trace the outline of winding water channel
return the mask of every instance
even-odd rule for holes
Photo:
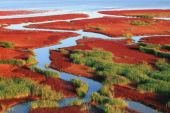
[[[78,45],[76,43],[76,41],[84,36],[100,38],[107,39],[111,39],[111,38],[105,35],[100,34],[96,33],[89,32],[85,32],[82,30],[77,31],[61,30],[40,29],[31,28],[27,28],[23,27],[32,24],[49,23],[54,22],[58,22],[56,21],[47,21],[45,22],[29,23],[17,24],[13,24],[7,27],[6,28],[6,29],[21,30],[38,30],[45,31],[64,32],[74,32],[80,34],[80,36],[68,38],[61,41],[62,43],[62,44],[51,46],[40,48],[35,49],[35,51],[37,55],[36,57],[39,62],[37,65],[39,67],[45,69],[45,64],[47,63],[51,63],[51,61],[49,58],[50,54],[49,53],[49,49],[53,49],[67,47]],[[51,70],[55,71],[59,73],[61,78],[62,79],[66,81],[70,81],[70,79],[75,78],[83,80],[83,81],[88,83],[89,87],[89,90],[85,97],[82,99],[86,99],[84,100],[89,101],[89,98],[90,96],[93,92],[97,92],[102,86],[103,85],[99,82],[88,78],[75,76],[76,75],[66,73],[64,72],[60,72],[56,70],[50,68],[49,70]],[[135,110],[147,113],[152,113],[157,112],[153,109],[142,104],[141,103],[127,100],[124,101],[128,102],[130,108],[135,109]],[[29,107],[31,102],[34,102],[32,101],[27,101],[29,102],[21,103],[11,107],[12,108],[15,110],[11,112],[14,113],[28,113],[29,111]],[[107,15],[97,13],[97,11],[95,12],[84,12],[84,13],[89,15],[89,17],[88,18],[96,18],[105,16]],[[79,97],[75,97],[73,98],[67,98],[63,99],[60,101],[58,101],[59,105],[63,107],[64,106],[66,106],[67,101],[69,101],[77,99]],[[134,36],[133,39],[137,42],[140,38],[147,37],[149,36]],[[87,19],[87,18],[80,18],[78,19],[70,19],[72,20]],[[115,38],[112,40],[117,39],[122,39],[123,37],[121,38]],[[64,20],[67,21],[71,21],[69,20]],[[60,19],[59,21],[61,21]]]

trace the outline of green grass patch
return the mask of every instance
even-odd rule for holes
[[[50,64],[48,63],[47,64],[46,62],[45,67],[47,70],[50,66]]]
[[[123,35],[125,38],[126,39],[132,39],[133,37],[134,36],[130,33],[125,33],[127,34],[123,34]]]
[[[36,66],[32,66],[31,68],[30,66],[30,70],[38,73],[46,75],[47,77],[56,78],[60,78],[60,77],[59,73],[53,71],[47,70],[45,70]]]
[[[90,110],[91,109],[91,105],[90,105],[86,103],[87,104],[83,104],[80,109],[80,111]]]
[[[6,42],[0,42],[0,46],[4,47],[5,48],[14,48],[14,46],[18,45],[16,43]]]
[[[100,27],[96,27],[96,30],[105,30],[107,28]]]
[[[24,39],[30,40],[31,38],[32,37],[28,37]]]
[[[166,105],[167,108],[170,108],[170,100]]]
[[[115,84],[119,84],[130,83],[130,80],[123,76],[117,75],[113,75],[111,76],[107,76],[105,80],[104,79],[103,84],[111,84],[109,85]]]
[[[69,51],[68,50],[60,49],[58,50],[62,53],[69,53]]]
[[[93,50],[101,51],[105,49],[102,48],[93,48]]]
[[[85,96],[88,91],[89,87],[87,83],[82,81],[83,80],[79,80],[74,78],[75,79],[71,79],[71,81],[75,87],[77,87],[76,91],[78,95],[78,96],[83,97]]]
[[[34,50],[30,49],[28,51],[34,55],[35,57],[36,55],[36,54]]]
[[[136,20],[135,20],[130,23],[133,25],[142,26],[149,25],[151,24],[144,21]]]
[[[58,108],[59,106],[57,102],[56,101],[44,100],[38,100],[40,101],[33,102],[31,103],[29,108],[31,109],[42,108]]]
[[[102,58],[105,57],[114,57],[114,55],[112,53],[104,51],[99,51],[85,50],[86,51],[80,50],[74,50],[73,53],[80,54],[82,54],[84,56],[99,57],[101,58],[102,56]]]
[[[4,99],[17,98],[25,97],[31,95],[35,95],[39,96],[43,99],[52,100],[59,100],[63,98],[63,94],[61,93],[56,93],[56,92],[52,90],[51,86],[39,84],[39,83],[34,81],[34,80],[23,78],[16,78],[12,79],[6,78],[1,78],[0,81],[0,99]]]
[[[154,18],[154,16],[150,15],[133,15],[134,17],[143,18]]]
[[[40,62],[33,56],[30,56],[27,60],[27,63],[32,64],[36,64]]]
[[[84,100],[76,99],[77,100],[68,101],[67,104],[69,106],[80,105],[85,102]]]
[[[103,96],[98,93],[93,93],[90,98],[90,100],[104,105],[104,104],[108,103],[107,104],[117,107],[125,107],[129,105],[126,103],[124,103],[126,102],[120,99],[114,99],[116,98],[111,99],[107,97]]]
[[[88,36],[83,36],[83,39],[88,38]]]
[[[26,64],[26,61],[25,60],[17,59],[13,59],[9,60],[0,60],[0,64],[8,64],[15,65],[22,66]]]
[[[114,89],[113,85],[106,84],[101,87],[103,88],[100,88],[98,92],[102,95],[107,96],[110,98],[114,98],[114,93],[112,92]]]

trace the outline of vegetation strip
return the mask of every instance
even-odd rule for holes
[[[77,86],[77,91],[76,89],[78,96],[83,97],[85,96],[88,91],[89,87],[87,83],[82,81],[83,80],[79,80],[74,78],[72,79],[71,80],[71,81],[76,88]]]
[[[29,108],[31,109],[42,108],[56,108],[60,107],[56,101],[44,100],[38,100],[40,101],[33,102],[31,103]]]
[[[43,70],[45,69],[40,68],[37,66],[34,66],[30,67],[30,70],[38,73],[46,75],[47,77],[56,78],[60,78],[60,77],[59,73],[53,71],[47,70]]]

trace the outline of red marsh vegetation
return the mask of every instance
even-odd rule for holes
[[[35,22],[51,21],[58,20],[64,20],[78,18],[85,18],[89,16],[85,14],[65,14],[63,15],[59,15],[45,16],[33,17],[19,18],[15,18],[9,19],[11,18],[5,19],[0,19],[0,24],[18,24],[22,23]]]
[[[148,35],[166,35],[170,34],[168,31],[169,31],[170,22],[165,20],[145,18],[128,18],[108,17],[104,17],[102,18],[88,19],[80,20],[76,20],[69,22],[57,22],[41,24],[34,24],[26,27],[35,28],[51,29],[78,30],[82,29],[85,31],[90,32],[94,32],[103,34],[107,35],[111,37],[122,37],[127,35],[125,34],[132,34],[133,36]]]

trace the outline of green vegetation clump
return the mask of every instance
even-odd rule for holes
[[[69,51],[68,50],[60,49],[59,49],[61,53],[69,53]]]
[[[129,31],[133,30],[133,28],[129,28],[126,30],[131,30]]]
[[[0,64],[8,64],[15,65],[22,66],[26,64],[26,61],[24,60],[18,59],[20,60],[16,59],[13,59],[9,60],[0,60]]]
[[[60,78],[60,77],[59,73],[53,71],[47,70],[45,70],[36,66],[32,66],[31,68],[30,66],[30,70],[38,73],[46,75],[47,77],[56,78]]]
[[[91,109],[91,105],[87,104],[83,104],[80,109],[80,111],[90,110]]]
[[[73,53],[80,54],[82,54],[84,56],[99,57],[101,58],[102,56],[102,58],[105,57],[113,57],[114,55],[112,53],[104,51],[98,51],[84,50],[86,51],[80,50],[74,50]]]
[[[134,44],[140,46],[140,51],[143,52],[154,54],[154,55],[166,58],[170,58],[170,53],[169,52],[165,52],[158,50],[161,49],[165,49],[170,50],[170,45],[163,45],[163,46],[156,44],[150,44],[139,42],[141,43]]]
[[[45,66],[46,69],[50,67],[50,64],[48,63],[46,63]]]
[[[83,36],[83,39],[88,38],[88,36]]]
[[[51,86],[39,84],[39,83],[34,81],[34,80],[22,78],[16,78],[12,79],[6,78],[1,78],[0,81],[0,99],[4,99],[17,98],[25,97],[31,95],[35,95],[39,96],[43,99],[52,100],[59,100],[63,98],[63,94],[61,93],[56,93],[56,92],[52,90]]]
[[[106,104],[103,106],[104,108],[105,113],[124,113],[124,110],[123,110],[119,108],[111,106],[113,105]]]
[[[93,50],[95,50],[100,51],[104,49],[102,48],[93,48]]]
[[[135,20],[130,23],[133,25],[137,25],[142,26],[149,25],[151,24],[144,21],[136,20]]]
[[[154,18],[154,16],[150,15],[133,15],[134,17],[145,18]]]
[[[107,76],[105,80],[104,79],[103,84],[111,84],[109,85],[117,84],[130,83],[130,80],[123,76],[118,75],[115,75],[111,76]]]
[[[31,103],[29,108],[31,109],[42,108],[58,108],[59,106],[57,102],[56,101],[44,100],[38,100],[40,101],[33,102]]]
[[[83,80],[79,80],[74,78],[75,79],[71,79],[71,81],[75,87],[78,87],[76,91],[78,95],[78,96],[83,97],[85,96],[88,91],[89,87],[87,83],[82,81]]]
[[[114,98],[114,93],[112,92],[114,88],[112,85],[106,84],[101,87],[103,88],[100,88],[98,92],[102,95],[107,96],[110,98]]]
[[[96,27],[96,30],[105,30],[105,28],[101,27]]]
[[[17,45],[17,44],[9,42],[0,42],[0,46],[4,47],[5,48],[15,48],[13,47]]]
[[[34,50],[30,49],[28,51],[34,55],[35,57],[36,55],[36,54]]]
[[[132,39],[133,37],[134,36],[130,33],[125,33],[127,34],[123,34],[123,35],[125,38],[126,39]]]
[[[32,64],[36,64],[40,62],[33,56],[32,56],[27,59],[27,63]]]
[[[24,39],[30,40],[31,38],[32,37],[28,37]]]
[[[80,105],[85,102],[84,100],[76,99],[76,100],[69,101],[68,100],[67,105],[75,106],[73,105]]]
[[[170,108],[170,100],[166,105],[167,108]]]
[[[129,105],[126,103],[124,103],[126,102],[120,99],[114,99],[116,98],[111,99],[107,97],[103,96],[98,93],[93,93],[90,98],[90,100],[104,105],[104,104],[108,104],[112,106],[119,107],[125,107]]]

